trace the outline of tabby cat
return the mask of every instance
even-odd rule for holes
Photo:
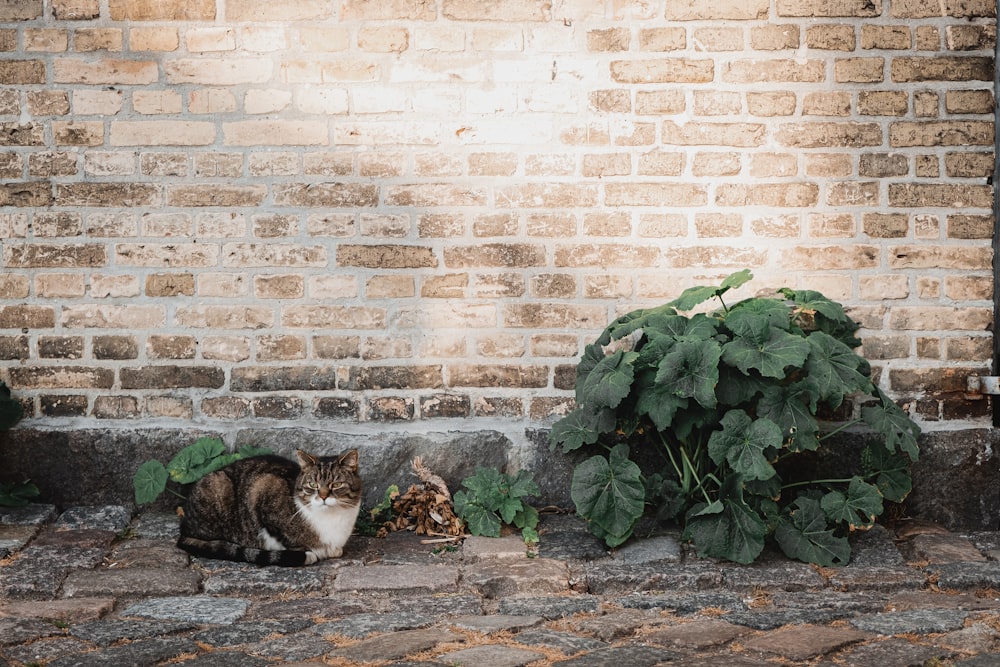
[[[322,559],[339,557],[353,529],[361,504],[361,481],[358,469],[358,451],[353,449],[339,456],[321,457],[297,450],[298,464],[279,456],[269,455],[239,460],[202,478],[193,488],[185,503],[178,546],[196,556],[248,562],[263,565],[295,566],[312,564]]]

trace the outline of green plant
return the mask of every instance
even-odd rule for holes
[[[202,477],[237,460],[270,453],[268,449],[245,446],[236,452],[228,453],[221,439],[209,437],[204,437],[183,448],[165,467],[159,460],[149,460],[140,465],[133,478],[136,504],[145,504],[153,502],[166,490],[180,498],[184,496],[167,487],[168,481],[181,485],[193,483]]]
[[[659,307],[631,312],[611,322],[594,343],[587,346],[577,368],[575,409],[554,424],[549,440],[567,452],[594,445],[608,450],[581,462],[575,470],[570,491],[578,512],[610,547],[626,541],[648,506],[655,507],[658,519],[679,521],[700,554],[747,563],[759,556],[767,538],[773,538],[789,557],[825,565],[847,562],[850,555],[848,532],[871,527],[883,510],[883,499],[900,503],[911,489],[909,464],[918,458],[918,426],[871,382],[869,364],[855,353],[857,325],[837,303],[814,291],[781,289],[776,298],[752,297],[727,307],[722,295],[753,278],[747,270],[730,275],[718,286],[689,288],[676,300]],[[808,479],[822,454],[830,454],[833,435],[854,426],[865,426],[870,437],[857,462],[858,474],[835,479]],[[682,314],[715,297],[722,306],[711,313]],[[848,413],[834,425],[820,419]]]
[[[0,482],[0,506],[16,507],[26,505],[41,493],[38,488],[30,479],[19,482]],[[19,422],[23,415],[23,408],[20,402],[12,397],[10,389],[4,382],[0,381],[0,431],[11,429]]]
[[[393,502],[399,495],[399,487],[394,484],[387,487],[382,499],[378,504],[371,508],[363,508],[355,523],[355,533],[362,536],[375,537],[386,522],[392,520],[394,516],[393,507]]]
[[[536,509],[525,502],[525,498],[538,494],[539,490],[530,473],[523,470],[513,475],[491,468],[477,467],[476,472],[461,483],[467,490],[458,490],[453,496],[456,515],[465,522],[471,534],[493,537],[499,537],[502,523],[521,529],[524,542],[533,543],[538,541],[537,531],[538,513]]]

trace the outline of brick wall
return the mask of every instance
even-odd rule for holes
[[[851,306],[881,384],[931,428],[947,419],[986,424],[987,402],[964,400],[965,377],[990,369],[992,305],[991,269],[995,5],[985,0],[268,0],[5,0],[0,3],[0,374],[29,405],[38,424],[106,427],[177,421],[224,429],[240,419],[315,426],[359,423],[373,432],[399,421],[452,430],[476,423],[538,424],[567,410],[575,365],[584,344],[615,314],[672,298],[685,288],[749,267],[756,287],[816,288]]]

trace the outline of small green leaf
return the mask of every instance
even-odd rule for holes
[[[609,410],[602,410],[595,412],[589,409],[578,407],[554,423],[549,436],[551,449],[561,445],[564,452],[568,452],[578,449],[582,446],[596,443],[601,434],[612,432],[615,427],[615,417],[613,412]]]
[[[150,460],[143,463],[138,469],[133,478],[133,483],[136,503],[140,505],[154,502],[166,488],[168,477],[167,469],[158,460]]]
[[[574,469],[571,487],[571,496],[580,515],[598,525],[611,537],[615,538],[629,533],[644,510],[645,491],[639,467],[628,458],[628,446],[619,445],[612,449],[607,459],[598,455],[588,459]]]
[[[767,480],[776,474],[774,469],[763,453],[769,448],[780,448],[782,441],[781,429],[773,422],[765,418],[753,420],[742,410],[731,410],[725,414],[720,423],[723,427],[722,431],[713,432],[708,443],[708,454],[716,464],[721,465],[725,460],[733,470],[747,480]]]
[[[456,513],[466,524],[471,534],[476,536],[499,537],[501,525],[499,517],[493,512],[488,510],[481,504],[472,500],[472,496],[459,489],[453,496],[453,501]]]
[[[830,521],[835,522],[842,522],[852,529],[867,529],[873,525],[877,516],[883,512],[882,494],[877,487],[867,483],[858,477],[854,477],[849,484],[846,494],[836,490],[827,493],[821,500],[821,507]]]
[[[743,269],[743,270],[733,273],[726,277],[721,284],[720,289],[724,291],[737,288],[752,280],[753,276],[749,269]]]
[[[533,481],[531,473],[526,470],[520,470],[512,475],[508,475],[508,493],[515,498],[519,498],[527,496],[537,496],[540,492],[537,484]]]
[[[801,495],[789,507],[788,513],[782,516],[775,532],[775,538],[784,553],[791,558],[823,566],[830,566],[847,563],[850,557],[850,545],[845,537],[837,537],[827,526],[826,517],[818,501]]]
[[[620,350],[605,357],[591,370],[584,380],[581,393],[578,399],[581,403],[592,408],[614,408],[629,394],[635,371],[633,364],[640,354],[636,352]]]

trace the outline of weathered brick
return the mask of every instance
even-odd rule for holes
[[[319,418],[323,418],[356,421],[360,418],[361,408],[358,401],[345,397],[323,397],[316,400],[313,411],[313,415]]]
[[[386,327],[386,312],[384,308],[357,306],[326,306],[293,305],[282,308],[281,321],[282,326],[293,328],[334,329],[381,329]]]
[[[828,270],[835,269],[854,269],[873,268],[878,266],[880,254],[878,247],[869,245],[844,245],[835,246],[801,246],[784,250],[781,255],[782,266],[810,269]]]
[[[991,49],[996,45],[997,29],[995,25],[954,25],[946,27],[946,44],[949,49],[955,51],[965,51]]]
[[[894,82],[950,81],[991,81],[993,76],[993,58],[977,56],[951,57],[937,56],[931,57],[893,57],[891,64],[891,76]]]
[[[485,188],[443,183],[427,183],[429,184],[386,186],[385,203],[391,206],[417,207],[422,208],[438,206],[482,206],[486,204],[487,193]]]
[[[146,243],[142,244],[130,243],[115,244],[115,263],[124,266],[157,267],[207,267],[217,265],[219,257],[219,249],[218,245],[192,243],[162,244]]]
[[[287,391],[325,391],[337,389],[337,367],[297,365],[293,367],[277,367],[273,366],[257,367],[241,367],[233,369],[229,388],[235,392],[264,392]]]
[[[183,396],[162,395],[160,396],[150,396],[145,401],[145,410],[148,415],[154,417],[164,417],[178,419],[186,419],[190,420],[193,416],[193,402],[189,397]]]
[[[4,2],[0,9],[0,21],[27,21],[39,18],[43,16],[44,8],[42,0],[20,0],[15,2]]]
[[[119,52],[123,50],[124,37],[121,28],[79,28],[74,31],[74,49],[78,52],[87,52],[98,51]]]
[[[353,266],[384,269],[391,268],[411,268],[434,267],[438,266],[438,259],[432,248],[423,246],[397,245],[362,245],[342,244],[337,247],[336,258],[337,265],[344,267]]]
[[[41,146],[45,144],[44,133],[44,125],[36,123],[0,122],[0,146]]]
[[[55,204],[60,206],[79,207],[98,207],[131,208],[155,205],[162,199],[162,191],[158,185],[143,183],[98,183],[57,183],[55,187]]]
[[[707,204],[708,194],[704,186],[689,184],[645,182],[647,183],[606,183],[605,203],[610,206],[701,206]]]
[[[42,84],[46,83],[46,69],[44,60],[1,60],[0,65],[0,85],[19,85]]]
[[[909,228],[909,222],[907,214],[895,214],[865,213],[863,217],[863,229],[865,234],[874,238],[901,238],[907,235]]]
[[[941,2],[931,2],[927,0],[895,0],[891,5],[891,16],[899,18],[926,18],[944,16],[959,18],[996,17],[995,3],[985,0],[945,0]]]
[[[539,22],[551,20],[552,4],[550,0],[511,0],[501,5],[485,0],[444,0],[442,7],[442,16],[452,20],[469,20],[473,21],[496,20],[508,22]]]
[[[948,298],[958,301],[964,301],[987,300],[992,299],[994,290],[991,277],[987,275],[950,275],[945,277],[944,286],[944,293]]]
[[[992,258],[992,250],[988,247],[984,247],[917,245],[891,247],[888,252],[889,264],[890,268],[918,268],[922,269],[937,268],[945,268],[955,270],[982,270],[987,269],[991,266]]]
[[[994,220],[992,215],[978,215],[957,214],[947,216],[947,238],[970,239],[989,239],[993,237]]]
[[[721,186],[717,189],[716,203],[723,206],[731,206],[764,205],[784,207],[812,207],[818,202],[819,188],[815,183],[788,183],[786,184],[760,184],[752,185],[730,184]]]
[[[821,60],[811,59],[803,61],[788,59],[778,59],[774,60],[740,60],[727,63],[723,66],[721,79],[726,82],[747,84],[788,82],[801,83],[818,83],[825,80],[825,63]]]
[[[957,114],[984,114],[992,112],[994,101],[994,95],[991,90],[949,90],[945,92],[945,108],[948,113]]]
[[[87,414],[89,403],[86,395],[40,395],[40,407],[42,415],[48,417],[82,417]]]
[[[899,307],[889,308],[889,326],[895,329],[906,330],[940,330],[953,331],[972,330],[985,331],[990,325],[992,321],[992,313],[990,308],[974,307],[926,306],[912,307]]]
[[[805,42],[807,47],[815,49],[845,51],[853,51],[856,46],[856,38],[854,26],[849,24],[820,24],[810,26],[806,29]]]
[[[891,124],[889,138],[891,147],[929,146],[957,146],[992,145],[994,132],[994,123],[986,121],[933,121],[917,122],[899,121]]]
[[[447,373],[452,387],[499,387],[522,388],[539,388],[548,386],[549,369],[545,366],[508,365],[500,364],[470,364],[448,366]]]
[[[135,337],[130,335],[102,335],[92,337],[92,353],[95,359],[106,360],[122,360],[138,358],[139,350],[138,343]]]
[[[200,185],[168,185],[166,191],[166,202],[167,206],[192,207],[216,206],[235,207],[253,207],[261,205],[267,194],[267,188],[264,184],[243,186],[222,184]]]
[[[86,280],[83,274],[45,274],[36,274],[35,283],[35,290],[37,295],[44,298],[79,298],[84,296],[86,292]]]
[[[715,72],[714,61],[709,59],[669,58],[654,60],[622,60],[612,61],[610,65],[611,79],[619,83],[634,84],[667,83],[708,83],[714,79]]]
[[[442,367],[439,365],[425,366],[373,366],[351,367],[348,383],[345,388],[356,391],[361,390],[438,388],[444,385]]]
[[[162,327],[166,322],[164,307],[153,305],[118,305],[95,304],[91,305],[71,305],[62,307],[61,324],[68,328],[105,328],[135,330]]]
[[[668,0],[664,17],[669,21],[729,20],[743,20],[766,19],[770,4],[765,0],[749,0],[745,2],[717,3],[706,3],[695,0]]]
[[[44,181],[31,181],[27,182],[8,183],[0,184],[0,206],[29,207],[43,207],[53,204],[52,185]]]
[[[536,245],[520,244],[484,244],[475,246],[458,246],[446,248],[444,252],[444,262],[446,266],[459,268],[472,267],[520,267],[541,266],[545,264],[546,254],[544,247]]]
[[[378,202],[378,186],[369,184],[349,183],[329,183],[297,184],[276,184],[273,189],[275,203],[280,206],[294,206],[336,208],[347,208],[375,206]]]
[[[109,389],[113,386],[115,379],[114,369],[79,366],[53,366],[13,367],[9,369],[10,386],[15,390],[19,388],[30,389]]]
[[[3,262],[6,267],[23,268],[74,268],[99,267],[107,264],[107,250],[102,244],[22,244],[14,245],[6,244],[2,250]]]
[[[983,185],[958,185],[938,183],[889,183],[889,202],[891,206],[909,208],[921,207],[970,208],[991,208],[991,187]]]
[[[41,358],[60,359],[78,359],[82,358],[84,350],[84,341],[83,337],[77,336],[39,336],[38,341],[38,353]]]
[[[859,91],[858,96],[858,112],[863,115],[883,115],[902,116],[907,113],[909,105],[909,98],[907,93],[903,91]]]
[[[876,123],[842,122],[820,122],[818,123],[790,123],[782,125],[778,128],[775,137],[779,145],[802,148],[879,146],[882,142],[882,133],[880,125]]]
[[[524,303],[505,305],[503,309],[503,321],[508,327],[528,328],[590,329],[602,326],[607,317],[605,309],[599,306],[563,304]]]

